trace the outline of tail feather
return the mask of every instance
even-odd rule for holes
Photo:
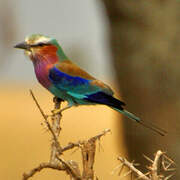
[[[129,118],[137,122],[143,126],[150,129],[159,134],[163,136],[167,133],[166,131],[150,123],[145,122],[143,121],[138,117],[124,109],[125,103],[115,98],[111,95],[107,94],[104,92],[98,92],[96,93],[87,95],[87,97],[83,99],[89,102],[97,103],[98,104],[102,104],[106,105],[123,114]]]
[[[121,113],[126,116],[130,119],[134,120],[138,123],[145,127],[150,129],[159,134],[162,136],[163,136],[168,132],[150,123],[148,123],[143,121],[138,117],[124,109],[123,110],[111,107],[113,108],[113,109]]]
[[[124,109],[123,110],[118,110],[120,112],[129,118],[136,121],[137,122],[141,121],[141,119],[139,117],[135,116],[135,115]],[[117,109],[116,109],[117,110]]]

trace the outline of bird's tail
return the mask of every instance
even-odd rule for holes
[[[92,102],[94,103],[107,105],[117,111],[123,114],[129,118],[135,121],[145,127],[150,129],[159,134],[163,136],[167,133],[166,131],[150,123],[142,121],[142,120],[133,114],[124,109],[123,110],[123,106],[125,106],[125,103],[117,99],[110,95],[103,92],[96,92],[98,93],[88,95],[84,100],[89,101],[87,102]]]
[[[140,118],[131,113],[124,109],[119,109],[112,107],[113,109],[121,113],[130,119],[134,120],[135,121],[145,127],[150,129],[159,134],[163,136],[168,132],[160,128],[155,125],[154,125],[151,123],[142,121]]]

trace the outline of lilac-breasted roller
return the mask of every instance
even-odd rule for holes
[[[33,63],[36,76],[40,84],[48,90],[54,95],[59,98],[68,102],[68,107],[76,105],[92,105],[99,104],[106,105],[123,114],[129,118],[157,132],[162,135],[164,134],[164,130],[149,124],[149,125],[143,121],[138,117],[124,109],[125,103],[117,99],[113,95],[114,93],[110,87],[101,81],[92,76],[72,62],[68,58],[61,47],[58,43],[56,39],[45,36],[38,34],[34,34],[26,37],[25,41],[16,45],[15,48],[25,49],[25,54],[29,56]],[[56,113],[60,112],[59,109]]]

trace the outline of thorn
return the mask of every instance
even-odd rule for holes
[[[136,180],[142,179],[142,177],[144,176],[140,176],[135,179]],[[147,176],[151,173],[149,172],[148,172],[143,175],[146,176]]]
[[[122,162],[120,165],[118,165],[112,170],[111,175],[114,175],[116,171],[122,167],[123,166]]]
[[[176,165],[176,163],[166,155],[165,154],[163,155],[170,163],[171,161],[171,163]]]
[[[104,149],[102,145],[101,146],[101,142],[99,138],[98,141],[98,149],[100,153],[102,149],[103,153],[104,151]]]
[[[174,173],[166,177],[164,180],[168,180],[169,179],[173,176],[175,175],[175,171]]]
[[[123,166],[121,166],[119,171],[118,176],[120,176],[123,170],[124,166],[123,162],[122,165]]]
[[[74,149],[71,153],[71,155],[75,153],[75,151],[76,153],[79,148],[78,147]]]
[[[131,170],[126,173],[121,177],[119,178],[122,179],[126,177],[132,173],[132,170]]]
[[[153,163],[155,161],[152,160],[147,156],[143,154],[143,157],[150,162]]]

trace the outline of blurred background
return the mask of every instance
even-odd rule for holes
[[[24,40],[25,36],[35,33],[40,33],[54,37],[59,41],[69,58],[98,78],[110,85],[115,91],[117,96],[126,102],[128,110],[136,114],[146,121],[154,123],[168,131],[168,136],[161,137],[131,121],[127,119],[121,120],[121,115],[106,107],[102,106],[73,108],[64,112],[61,137],[62,144],[65,145],[69,142],[76,141],[93,136],[107,128],[112,129],[112,134],[104,137],[101,144],[103,148],[97,149],[95,168],[97,176],[101,179],[119,179],[117,173],[111,174],[112,170],[118,165],[117,156],[121,155],[131,160],[135,160],[143,165],[148,163],[143,159],[142,154],[152,157],[159,148],[165,152],[178,163],[180,159],[179,149],[180,145],[180,126],[178,122],[180,117],[180,82],[179,59],[180,51],[179,47],[180,17],[180,1],[176,0],[136,0],[104,0],[100,1],[94,0],[56,0],[50,1],[36,0],[26,1],[0,0],[0,79],[1,83],[0,96],[0,112],[1,116],[0,127],[0,139],[1,143],[0,154],[1,163],[0,168],[0,179],[13,180],[20,179],[23,172],[29,170],[42,162],[48,161],[50,150],[49,146],[50,138],[44,127],[42,118],[29,94],[29,88],[33,90],[44,110],[49,113],[53,106],[52,101],[53,96],[38,84],[33,71],[33,66],[20,50],[12,49],[15,44]],[[69,179],[64,173],[50,170],[45,170],[32,178],[42,180],[53,178],[55,180],[60,178]],[[80,161],[80,153],[78,152],[65,154],[65,159],[71,159]],[[179,179],[180,175],[178,171],[174,179]]]

